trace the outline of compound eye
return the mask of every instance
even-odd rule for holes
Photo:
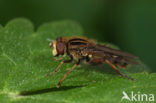
[[[65,46],[64,43],[58,42],[60,43],[57,43],[56,47],[58,54],[64,55],[62,54],[64,54],[64,50]]]
[[[53,43],[51,43],[53,42],[49,43],[49,47],[52,48],[53,47]]]

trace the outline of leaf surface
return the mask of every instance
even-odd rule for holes
[[[45,74],[51,72],[56,69],[60,61],[55,61],[51,54],[51,50],[49,47],[49,41],[54,40],[60,36],[64,36],[83,35],[83,30],[81,26],[76,22],[68,20],[64,21],[60,21],[49,23],[44,24],[39,27],[35,33],[33,25],[29,20],[22,18],[12,20],[4,27],[0,25],[0,99],[1,103],[64,103],[113,103],[120,102],[122,97],[122,92],[125,91],[129,94],[132,90],[137,93],[139,91],[142,93],[156,93],[156,73],[151,73],[153,74],[148,73],[150,70],[145,64],[135,65],[130,66],[127,70],[120,70],[129,75],[137,80],[136,82],[133,82],[124,78],[122,78],[115,74],[113,70],[107,65],[99,66],[98,67],[85,65],[83,64],[79,67],[71,72],[63,82],[60,88],[56,88],[56,85],[65,73],[74,63],[68,64],[64,64],[59,72],[52,76],[45,77]]]

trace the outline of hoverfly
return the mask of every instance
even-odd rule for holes
[[[84,60],[89,64],[95,64],[93,65],[106,63],[109,65],[121,76],[125,78],[127,78],[134,81],[135,79],[132,78],[126,75],[122,74],[118,71],[117,66],[123,67],[124,68],[128,66],[126,65],[133,64],[138,64],[138,62],[134,60],[137,58],[137,57],[125,52],[108,47],[109,46],[99,44],[92,40],[88,39],[84,37],[72,37],[68,39],[65,37],[60,37],[51,43],[50,44],[50,48],[52,48],[52,53],[54,57],[58,57],[59,55],[63,55],[67,54],[70,58],[69,60],[63,60],[58,66],[55,71],[52,72],[46,75],[48,76],[53,74],[60,70],[60,67],[65,63],[71,63],[74,59],[76,62],[68,71],[59,82],[57,85],[58,89],[59,88],[61,83],[71,71],[79,65],[82,60]]]

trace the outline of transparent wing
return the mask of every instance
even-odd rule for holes
[[[89,45],[88,48],[88,50],[91,54],[100,58],[108,59],[110,61],[115,64],[138,64],[138,57],[135,56],[126,52],[125,52],[111,48],[104,45],[100,45],[98,44],[94,46],[93,45]]]

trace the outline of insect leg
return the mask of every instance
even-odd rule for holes
[[[52,72],[46,74],[46,76],[49,76],[55,74],[58,70],[59,72],[60,68],[64,63],[64,61],[63,61],[57,66],[59,67],[55,68],[57,69]]]
[[[48,76],[49,76],[54,74],[59,71],[61,66],[65,63],[69,63],[73,61],[73,57],[72,56],[69,60],[65,60],[60,63],[56,69],[57,70],[55,70],[52,72],[45,75]]]
[[[124,77],[133,81],[135,81],[135,79],[123,74],[121,74],[114,64],[113,65],[110,61],[106,60],[104,61],[111,66],[117,73],[118,74],[123,77]]]
[[[80,61],[80,59],[78,62],[71,67],[68,71],[67,73],[66,71],[66,73],[63,77],[59,82],[57,85],[57,88],[59,88],[61,83],[71,71],[79,65]]]
[[[63,57],[57,58],[58,57],[54,57],[54,60],[58,61],[62,60],[65,56],[64,54]],[[73,58],[72,55],[69,55],[70,58]]]
[[[63,57],[59,58],[54,58],[54,60],[58,61],[63,59]]]

